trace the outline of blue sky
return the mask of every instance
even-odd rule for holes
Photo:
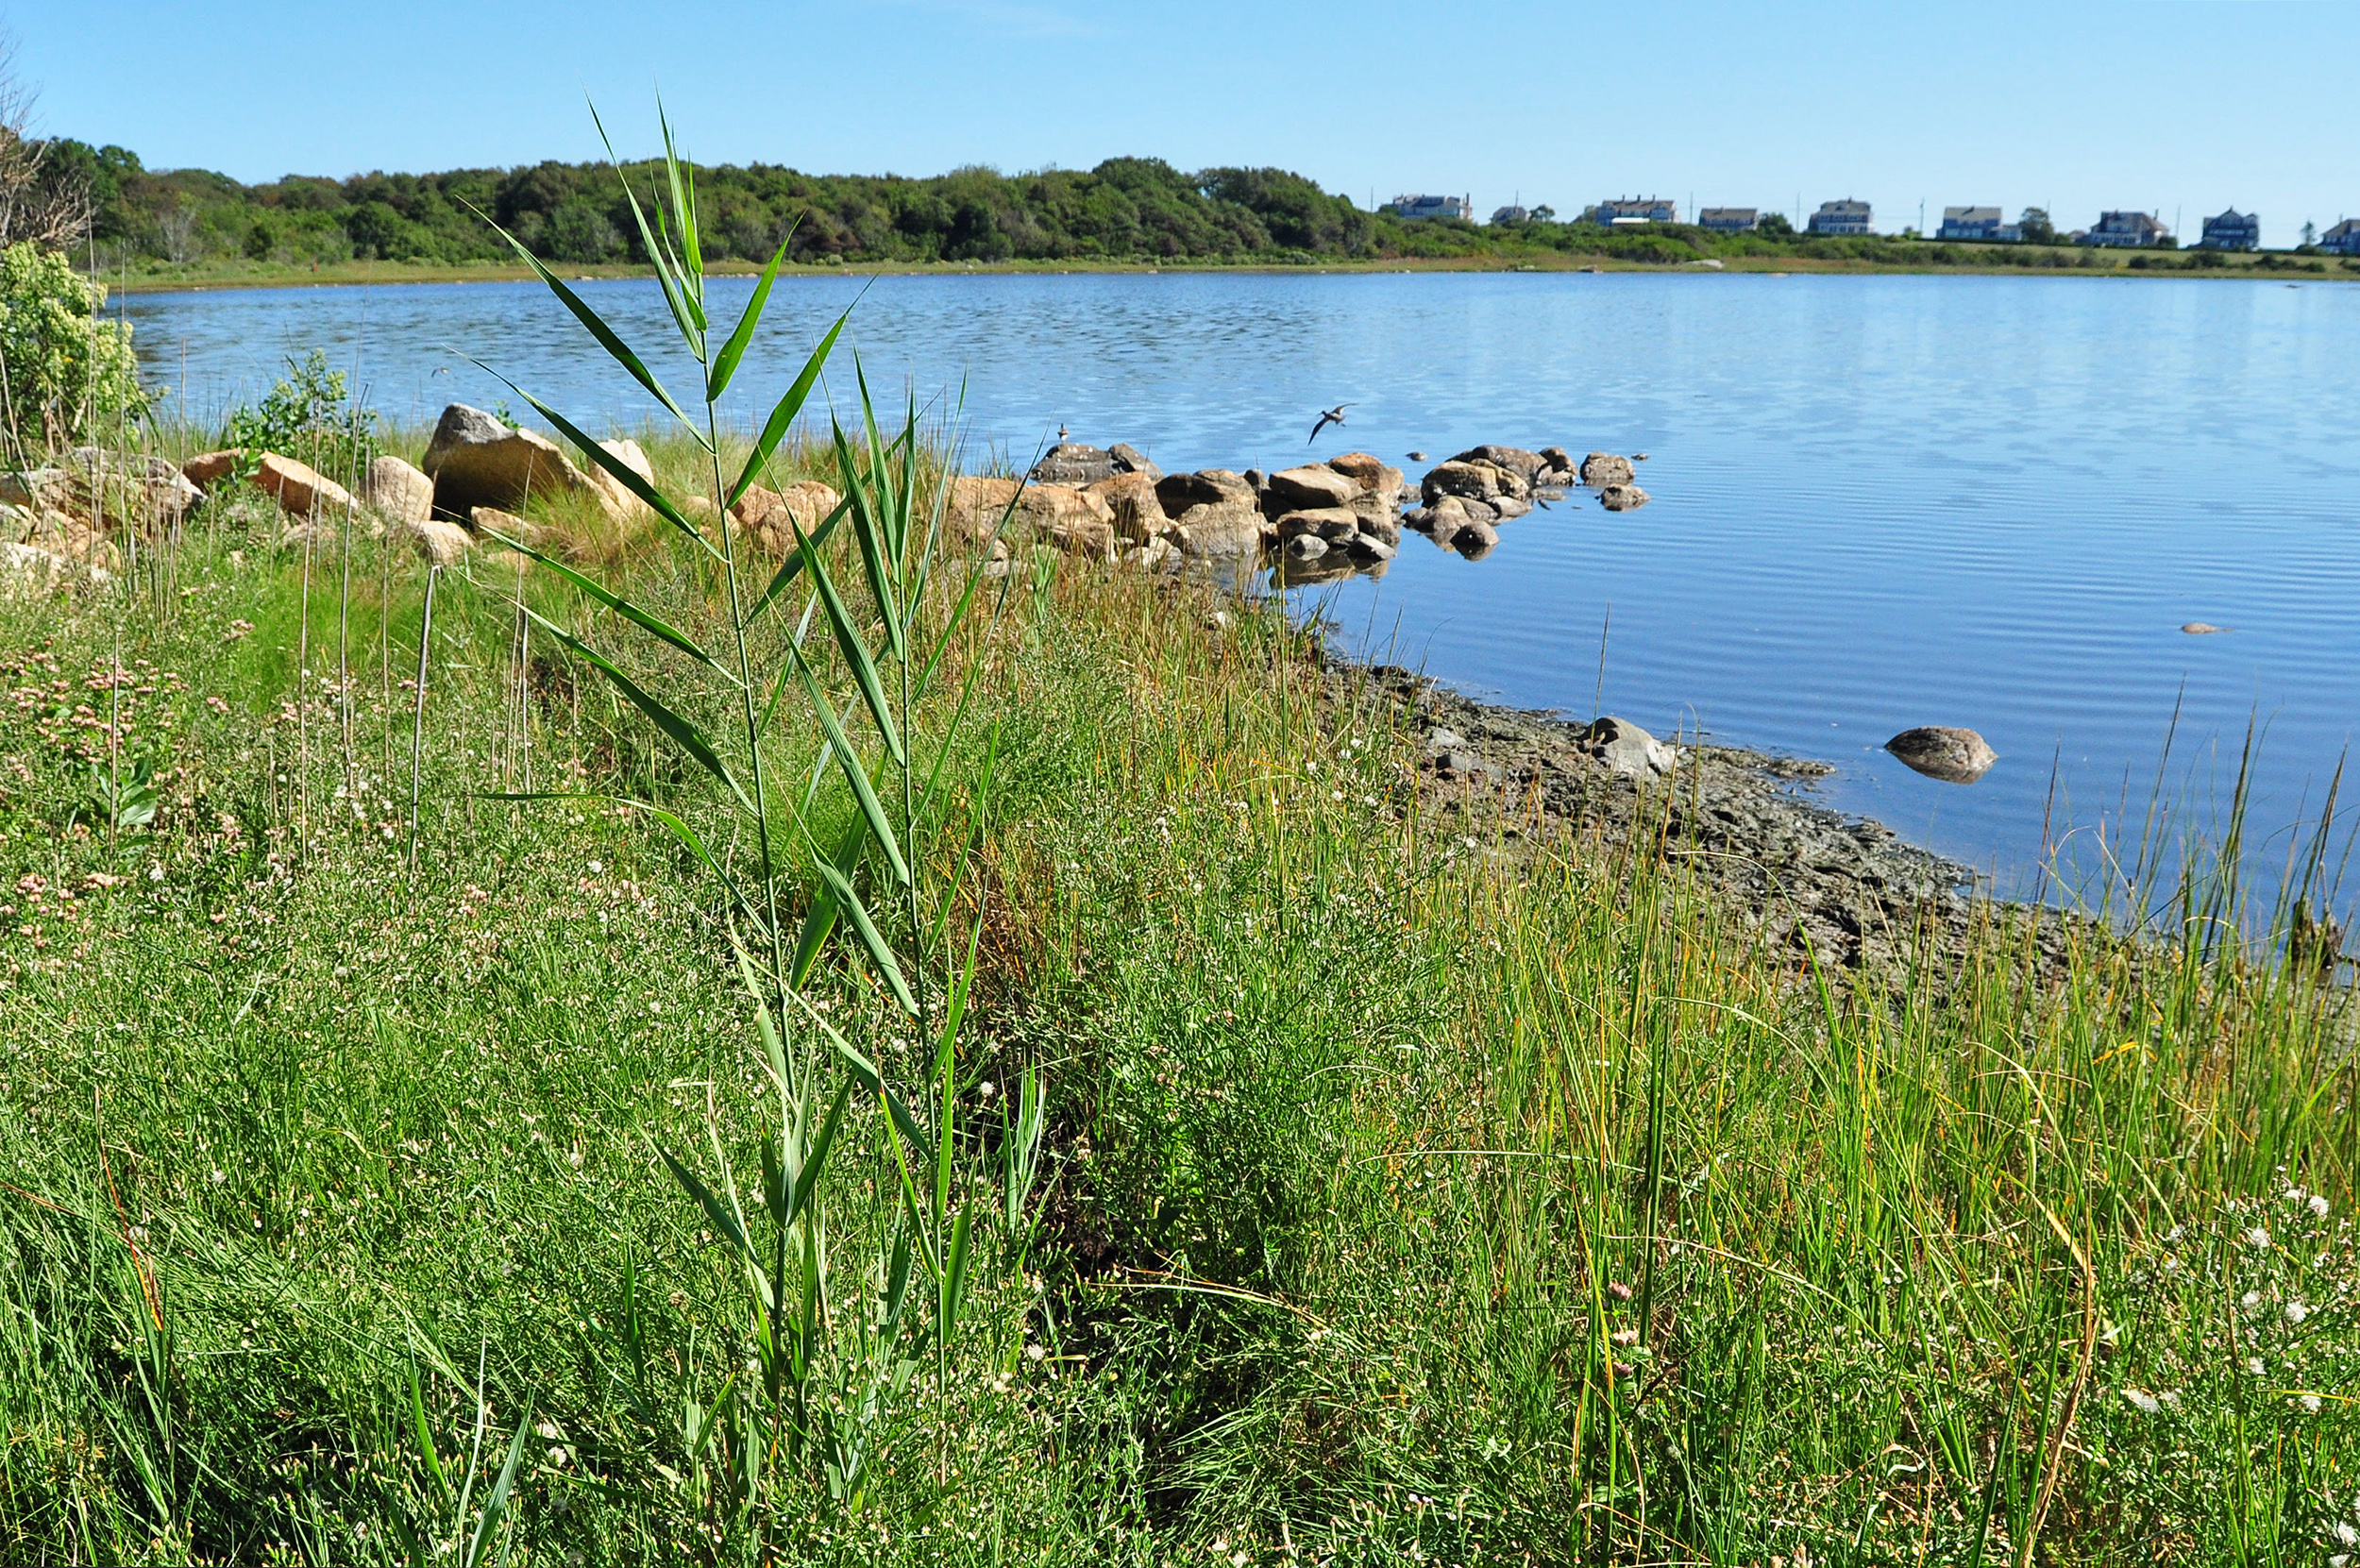
[[[1569,211],[1608,194],[1662,194],[1679,201],[1786,209],[1849,194],[1872,201],[1884,229],[1951,203],[2048,204],[2063,226],[2086,226],[2102,207],[2157,208],[2193,239],[2201,212],[2259,209],[2270,244],[2360,211],[2360,5],[2352,0],[2059,1],[2048,4],[1556,4],[1506,0],[1317,6],[1248,0],[1115,4],[1085,0],[854,0],[766,6],[720,0],[409,0],[394,5],[0,1],[44,131],[132,147],[153,167],[208,166],[244,179],[584,159],[598,151],[583,96],[594,95],[626,152],[651,146],[653,92],[662,88],[688,152],[703,161],[771,160],[818,172],[934,173],[961,164],[1086,167],[1113,155],[1157,155],[1184,168],[1239,162],[1290,166],[1363,202],[1414,190],[1472,194],[1482,211],[1517,196]]]

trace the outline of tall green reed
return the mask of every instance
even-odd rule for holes
[[[850,315],[837,317],[772,409],[733,478],[724,470],[721,404],[756,334],[786,245],[783,242],[725,336],[709,313],[694,177],[663,120],[665,189],[646,204],[616,167],[643,246],[700,385],[683,400],[615,329],[512,235],[509,242],[594,340],[699,446],[709,482],[710,524],[523,387],[508,383],[582,453],[667,523],[719,586],[726,644],[713,649],[590,576],[526,544],[505,539],[683,669],[698,689],[670,692],[518,600],[531,624],[591,665],[717,792],[755,842],[750,878],[692,827],[681,801],[625,800],[668,831],[716,881],[776,1113],[757,1143],[758,1174],[740,1179],[713,1117],[705,1172],[666,1148],[661,1158],[721,1239],[740,1275],[750,1361],[727,1357],[717,1392],[688,1395],[678,1427],[709,1519],[766,1561],[777,1552],[784,1483],[798,1476],[847,1511],[864,1506],[880,1442],[908,1412],[919,1373],[931,1363],[939,1391],[972,1288],[978,1222],[996,1219],[1013,1243],[1021,1238],[1036,1184],[1042,1122],[1040,1087],[1028,1072],[999,1120],[991,1154],[962,1123],[960,1046],[985,920],[972,873],[990,820],[999,726],[969,744],[986,660],[961,647],[986,579],[979,560],[953,565],[938,489],[927,477],[915,399],[897,436],[885,438],[864,377],[854,429],[832,419],[830,443],[843,500],[781,561],[758,594],[736,511],[802,413]],[[826,1177],[855,1099],[877,1108],[880,1171],[859,1230],[874,1249],[861,1271],[874,1306],[838,1301]],[[865,1050],[827,1016],[814,972],[832,945],[851,954],[874,983],[868,996],[922,1048],[909,1072],[885,1050]],[[770,731],[790,687],[805,700],[822,759],[800,802],[781,801]],[[815,827],[818,784],[833,762],[855,809],[832,844]],[[821,617],[851,700],[832,695],[810,629]],[[734,737],[710,735],[688,715],[704,699],[733,713]],[[766,622],[800,581],[806,611],[793,634]],[[792,933],[786,910],[799,857],[816,884]],[[848,526],[858,569],[848,579],[831,561],[831,541]],[[937,724],[928,709],[964,662],[952,711]]]

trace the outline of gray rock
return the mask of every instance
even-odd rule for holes
[[[1414,462],[1424,462],[1427,460],[1427,454],[1421,450],[1412,450],[1406,454],[1407,460]]]
[[[1399,546],[1403,524],[1397,515],[1390,514],[1380,516],[1372,516],[1362,514],[1358,520],[1358,531],[1363,536],[1379,541],[1389,546]]]
[[[1436,759],[1436,766],[1441,770],[1457,776],[1469,778],[1497,774],[1497,768],[1470,752],[1453,750],[1441,752]]]
[[[419,466],[434,482],[433,508],[438,514],[464,518],[477,505],[521,512],[532,494],[598,494],[595,486],[553,443],[532,431],[511,428],[487,412],[454,403],[446,407]]]
[[[1117,472],[1146,474],[1152,483],[1159,481],[1164,476],[1162,471],[1134,447],[1126,443],[1117,443],[1108,448],[1108,455]]]
[[[1327,541],[1315,532],[1303,532],[1286,541],[1285,550],[1288,555],[1298,560],[1316,560],[1327,554],[1329,548]]]
[[[1634,510],[1646,504],[1650,498],[1647,493],[1634,483],[1609,483],[1599,491],[1600,505],[1607,510],[1617,512]]]
[[[1497,501],[1488,501],[1461,498],[1459,503],[1464,514],[1469,520],[1485,523],[1495,522],[1505,515]]]
[[[1451,728],[1438,726],[1429,732],[1426,740],[1428,750],[1436,752],[1465,749],[1469,744],[1465,736]]]
[[[1119,470],[1114,457],[1107,450],[1078,443],[1060,443],[1047,450],[1027,476],[1032,482],[1058,484],[1079,487],[1109,478]]]
[[[1639,726],[1611,716],[1601,717],[1576,736],[1582,748],[1614,772],[1640,779],[1668,776],[1677,767],[1677,750],[1663,743]]]
[[[1926,726],[1908,729],[1888,740],[1885,749],[1911,769],[1940,781],[1964,784],[1979,781],[1997,761],[1997,754],[1977,732],[1964,727]]]
[[[1520,498],[1503,496],[1489,503],[1500,520],[1506,520],[1528,514],[1532,510],[1530,501]]]
[[[1396,554],[1394,547],[1382,541],[1364,534],[1357,534],[1343,546],[1356,560],[1367,562],[1389,561]]]

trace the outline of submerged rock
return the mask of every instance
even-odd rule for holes
[[[1913,770],[1944,782],[1970,784],[1983,776],[1997,761],[1997,754],[1976,731],[1961,727],[1927,726],[1909,729],[1890,738],[1884,749]]]
[[[1634,510],[1646,504],[1650,498],[1647,493],[1634,483],[1610,483],[1602,488],[1599,496],[1600,503],[1606,510],[1617,512]]]

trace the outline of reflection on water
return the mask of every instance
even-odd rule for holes
[[[782,280],[767,338],[733,392],[744,415],[784,388],[811,340],[845,307],[873,385],[909,385],[962,422],[971,453],[1025,464],[1062,423],[1081,441],[1130,440],[1165,467],[1275,468],[1359,447],[1409,469],[1483,442],[1649,453],[1646,508],[1616,514],[1576,498],[1500,524],[1497,549],[1474,563],[1408,536],[1383,576],[1287,571],[1297,597],[1324,605],[1345,641],[1522,705],[1621,712],[1662,734],[1686,729],[1836,762],[1823,793],[2021,887],[2060,825],[2142,818],[2158,783],[2196,818],[2224,809],[2250,723],[2262,738],[2250,817],[2256,855],[2283,868],[2297,819],[2315,815],[2360,719],[2360,406],[2347,390],[2360,349],[2360,286],[2223,280],[1519,275],[974,277]],[[425,421],[451,397],[489,404],[510,396],[462,356],[481,357],[572,412],[635,424],[649,412],[536,286],[472,285],[265,291],[135,297],[126,306],[152,376],[206,410],[266,385],[283,354],[317,346],[358,366],[381,408]],[[1896,732],[1928,723],[1977,729],[2000,760],[1970,788],[1918,776],[1880,749]],[[651,283],[583,285],[645,346],[672,334]],[[1349,426],[1303,445],[1317,411],[1351,401]],[[733,311],[750,285],[716,283],[716,314]]]

